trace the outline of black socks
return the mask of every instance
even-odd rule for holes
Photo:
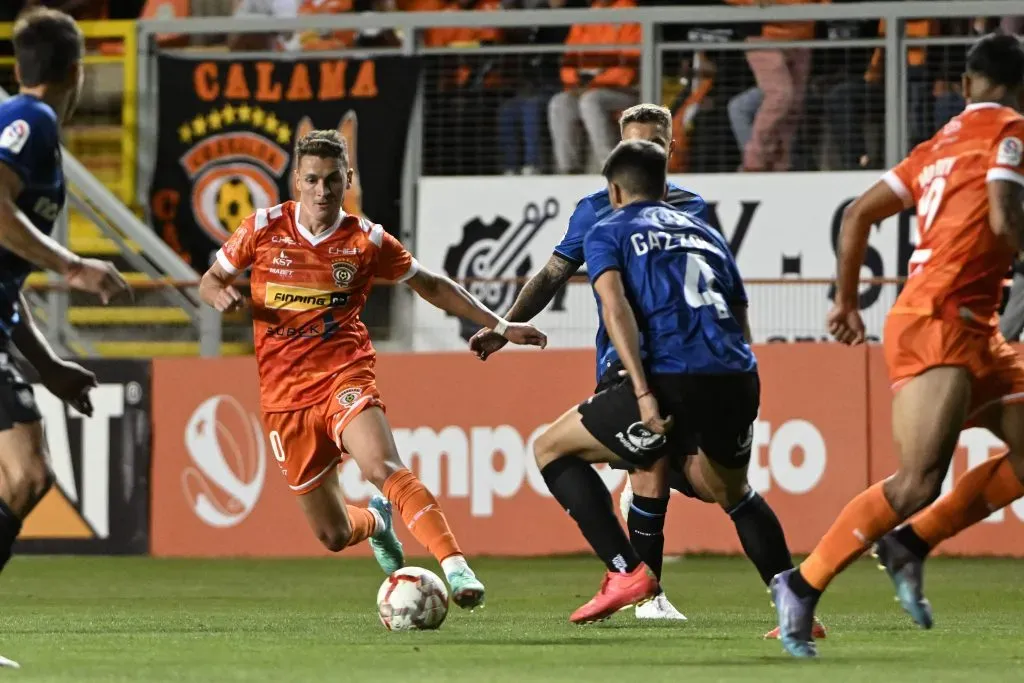
[[[574,519],[588,542],[610,571],[617,572],[630,572],[637,568],[641,561],[615,516],[610,495],[601,478],[591,465],[574,456],[564,456],[545,466],[541,473],[549,489],[559,503]]]
[[[665,517],[669,498],[651,498],[639,496],[633,496],[627,519],[630,541],[640,558],[652,571],[660,581],[663,563]]]
[[[781,524],[772,509],[760,495],[751,490],[742,500],[727,512],[733,521],[742,546],[746,554],[756,567],[766,586],[775,575],[793,567],[791,557]]]

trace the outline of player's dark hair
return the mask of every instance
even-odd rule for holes
[[[660,105],[649,103],[641,103],[628,108],[622,112],[619,121],[620,131],[626,126],[633,123],[659,125],[667,130],[671,138],[672,120],[672,115],[669,109]]]
[[[40,85],[64,82],[69,76],[75,64],[81,61],[84,51],[84,38],[78,26],[70,16],[57,10],[45,8],[36,8],[23,13],[15,23],[12,38],[21,86],[26,87],[35,87]]]
[[[993,84],[1013,88],[1024,85],[1024,48],[1015,36],[1003,34],[990,34],[985,36],[972,47],[968,53],[966,68],[968,72],[980,75]]]
[[[314,130],[300,138],[297,142],[295,148],[295,158],[296,164],[303,156],[313,156],[325,159],[338,159],[345,168],[349,167],[347,143],[337,130],[327,130]]]
[[[664,196],[667,179],[666,163],[667,159],[665,150],[653,142],[638,140],[620,142],[608,157],[604,164],[603,175],[609,182],[613,182],[634,198],[659,199]]]

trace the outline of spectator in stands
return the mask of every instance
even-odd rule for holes
[[[360,31],[352,30],[324,31],[306,31],[299,34],[296,39],[299,49],[315,51],[327,51],[361,47],[398,47],[402,41],[393,29],[364,29]],[[297,12],[301,15],[324,15],[354,12],[390,12],[396,9],[395,0],[302,0]]]
[[[750,139],[744,147],[743,168],[748,171],[785,171],[790,169],[792,144],[803,109],[807,85],[811,68],[811,51],[805,48],[788,48],[763,50],[752,49],[747,52],[747,60],[759,88],[763,94],[763,99],[754,119]],[[785,41],[814,39],[815,22],[768,22],[763,25],[760,35],[747,40]],[[771,0],[771,4],[807,4],[823,0]],[[730,4],[740,5],[753,4],[754,0],[729,0]],[[756,0],[761,5],[769,0]]]
[[[427,174],[488,174],[498,171],[498,161],[493,153],[494,129],[498,106],[505,96],[503,75],[500,68],[501,57],[491,54],[480,54],[468,49],[465,54],[432,56],[427,58],[425,71],[426,107],[424,138]],[[493,27],[438,27],[424,31],[424,42],[427,47],[468,48],[505,42],[504,32]],[[439,5],[437,0],[417,0],[412,8],[418,11],[441,9],[445,11],[491,11],[500,9],[500,0],[451,0]]]
[[[875,50],[868,68],[862,78],[839,84],[826,94],[826,113],[841,168],[880,167],[881,159],[867,146],[866,125],[873,121],[882,124],[884,110],[884,51],[880,48]],[[909,139],[913,145],[928,138],[934,132],[928,112],[932,87],[926,63],[927,50],[922,47],[910,47],[907,52],[908,120]],[[938,34],[938,22],[933,19],[905,21],[905,36],[910,37],[924,37]],[[884,36],[886,28],[884,20],[879,23],[878,35]]]
[[[299,0],[237,0],[233,16],[246,18],[250,17],[276,19],[293,18],[297,16],[299,7]],[[298,47],[297,37],[290,33],[254,33],[250,34],[232,34],[228,39],[228,47],[233,50],[243,50],[294,49]]]
[[[754,121],[765,96],[760,88],[755,85],[732,97],[729,101],[727,107],[730,126],[740,152],[743,153],[753,136]]]
[[[498,127],[502,156],[503,170],[506,175],[532,175],[542,171],[545,165],[543,142],[547,136],[546,111],[549,100],[560,88],[559,55],[550,53],[526,54],[515,63],[510,63],[503,69],[515,94],[500,105],[498,112]],[[558,26],[539,26],[526,29],[506,31],[507,43],[524,45],[564,44],[569,28]],[[503,0],[502,9],[519,9],[548,7],[558,9],[575,4],[581,7],[586,6],[583,2],[572,3],[568,0]]]
[[[589,154],[600,164],[620,140],[615,114],[638,102],[637,77],[638,49],[626,49],[614,52],[574,52],[565,54],[560,77],[565,90],[551,98],[547,109],[557,171],[561,173],[573,173],[583,171]],[[639,24],[577,24],[570,29],[565,45],[584,47],[588,45],[637,45],[640,41],[641,33]],[[593,0],[590,6],[595,9],[636,7],[636,0]],[[589,147],[581,147],[578,136],[581,124],[589,142]]]

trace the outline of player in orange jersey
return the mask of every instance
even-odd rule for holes
[[[1024,364],[1001,335],[996,324],[1003,279],[1024,243],[1024,119],[1016,109],[1024,84],[1024,50],[1013,36],[989,35],[970,50],[962,86],[970,105],[853,203],[844,215],[836,301],[828,317],[830,331],[842,344],[862,344],[865,334],[857,303],[859,273],[872,224],[917,205],[919,246],[911,257],[909,279],[885,322],[884,349],[893,391],[893,429],[900,459],[898,472],[852,499],[802,566],[777,575],[771,585],[785,649],[796,657],[816,657],[811,627],[815,604],[832,579],[873,544],[895,585],[900,602],[921,627],[931,627],[931,610],[921,591],[921,566],[928,549],[1024,495]],[[885,535],[937,499],[961,430],[971,426],[985,427],[1009,445],[1009,452],[964,474],[948,497],[925,510],[900,531]]]
[[[369,538],[379,563],[388,574],[404,565],[402,548],[391,527],[392,502],[412,533],[440,562],[457,604],[472,609],[484,600],[484,587],[468,565],[435,498],[400,461],[374,380],[375,352],[360,316],[375,278],[405,282],[423,298],[447,312],[495,329],[514,343],[545,346],[547,337],[528,324],[508,323],[491,312],[458,285],[419,266],[401,244],[378,225],[341,211],[353,175],[343,137],[335,130],[311,132],[298,141],[295,152],[294,183],[299,200],[260,210],[245,220],[217,254],[217,260],[204,276],[199,290],[204,302],[225,313],[243,305],[243,297],[231,284],[240,271],[251,269],[253,321],[264,424],[277,462],[317,537],[333,552]],[[352,454],[363,474],[386,498],[374,497],[368,509],[346,506],[335,469],[344,453]]]

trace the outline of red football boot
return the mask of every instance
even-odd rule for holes
[[[571,623],[583,624],[603,620],[622,609],[648,600],[654,597],[660,590],[659,583],[645,564],[641,563],[635,570],[629,573],[607,572],[602,582],[600,590],[592,599],[573,613],[570,618]]]

